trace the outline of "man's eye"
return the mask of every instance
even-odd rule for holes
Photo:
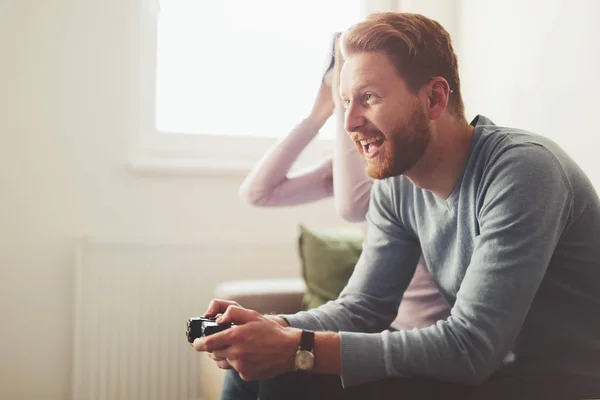
[[[368,102],[374,99],[375,98],[374,94],[370,93],[366,93],[364,96],[365,102]]]
[[[347,109],[349,107],[350,101],[347,99],[342,99],[342,104],[345,109]]]

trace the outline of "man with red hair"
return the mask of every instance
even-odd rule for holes
[[[448,33],[437,22],[420,15],[404,13],[377,13],[352,27],[342,35],[341,44],[345,62],[341,74],[341,97],[345,107],[345,128],[365,161],[367,175],[377,180],[373,186],[367,219],[369,224],[362,255],[348,284],[337,300],[296,315],[264,316],[228,301],[212,300],[206,315],[237,324],[234,328],[194,341],[195,350],[209,352],[221,367],[236,369],[243,379],[262,379],[260,399],[366,398],[473,399],[600,398],[600,199],[582,169],[557,145],[545,137],[517,129],[498,126],[480,114],[470,124],[465,118],[456,58]],[[409,330],[387,331],[422,253],[437,288],[452,307],[449,317],[428,327]]]

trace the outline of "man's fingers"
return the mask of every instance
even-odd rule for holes
[[[227,352],[224,348],[223,350],[216,350],[208,354],[211,354],[211,358],[212,358],[216,361],[227,359]]]
[[[207,309],[203,315],[205,317],[211,317],[217,314],[218,310],[218,306],[219,307],[215,300],[214,299],[210,301]]]
[[[221,369],[231,369],[231,366],[227,360],[216,361],[217,366]]]
[[[192,344],[192,345],[196,351],[207,351],[204,338],[196,338]]]
[[[210,358],[215,361],[219,361],[226,360],[227,358],[222,356],[218,356],[213,352],[211,353],[207,353]]]
[[[218,299],[211,300],[207,309],[203,316],[211,318],[223,313],[227,310],[228,307],[233,306],[239,306],[238,302],[233,301]]]
[[[226,349],[234,343],[239,340],[240,336],[238,333],[245,327],[241,326],[250,322],[265,320],[264,317],[259,313],[255,311],[244,308],[236,304],[234,305],[229,305],[226,311],[217,319],[217,323],[221,324],[230,323],[237,325],[210,335],[195,339],[193,343],[193,347],[197,351],[212,352]]]
[[[261,314],[253,310],[246,309],[238,305],[229,306],[222,316],[217,319],[217,323],[232,323],[240,325],[249,322],[258,320],[262,317]]]
[[[195,349],[198,351],[202,351],[214,353],[216,351],[227,349],[236,339],[235,331],[240,327],[235,326],[233,327],[201,338],[195,339],[193,344]]]

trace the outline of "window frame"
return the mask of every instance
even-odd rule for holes
[[[135,38],[133,42],[134,55],[132,76],[134,81],[134,92],[132,109],[137,117],[129,139],[129,165],[136,170],[143,170],[191,172],[220,172],[247,173],[252,167],[280,138],[260,137],[249,137],[230,135],[219,135],[196,133],[160,132],[156,128],[156,88],[158,17],[160,9],[159,0],[139,0]],[[324,138],[312,142],[302,154],[300,164],[307,164],[319,162],[326,156],[333,153],[333,140]],[[362,0],[363,15],[373,11],[398,9],[398,0]]]

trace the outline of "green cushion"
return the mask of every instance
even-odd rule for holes
[[[300,224],[299,249],[303,274],[307,287],[307,291],[304,297],[302,306],[304,310],[314,308],[336,298],[345,286],[353,271],[362,250],[363,235],[359,229],[344,229],[312,230]]]

